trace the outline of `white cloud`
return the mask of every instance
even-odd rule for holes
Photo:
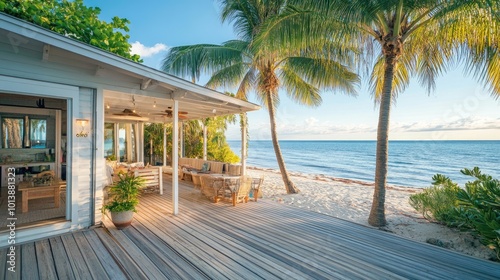
[[[160,43],[158,43],[151,47],[148,47],[144,45],[138,41],[132,43],[131,52],[133,54],[137,54],[141,56],[143,58],[150,57],[168,49],[169,48],[165,45]]]
[[[456,118],[443,121],[441,120],[436,120],[425,122],[417,122],[409,124],[407,123],[396,123],[391,129],[391,131],[404,132],[448,131],[463,130],[473,130],[496,129],[500,129],[500,118],[474,117],[469,117],[465,118]]]
[[[309,117],[302,120],[288,121],[286,120],[277,123],[277,128],[280,139],[331,139],[350,138],[354,139],[367,137],[373,140],[376,135],[376,125],[363,123],[359,124],[349,123],[346,124],[337,122],[319,120],[313,117]],[[446,120],[439,119],[426,121],[398,123],[400,122],[391,123],[390,128],[392,133],[399,135],[416,135],[411,133],[421,133],[421,135],[427,135],[423,138],[428,138],[427,132],[451,132],[456,131],[462,133],[469,131],[489,130],[498,131],[500,128],[500,118],[476,117],[469,117],[465,118],[458,118]],[[250,134],[252,140],[270,139],[270,125],[266,122],[254,123],[250,122]]]

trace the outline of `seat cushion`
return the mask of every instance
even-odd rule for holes
[[[210,163],[206,162],[204,163],[203,164],[201,170],[201,172],[205,172],[209,171],[210,167]]]

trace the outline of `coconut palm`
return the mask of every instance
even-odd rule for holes
[[[498,97],[500,93],[499,19],[500,5],[497,0],[323,0],[307,1],[291,0],[289,10],[282,13],[286,15],[272,21],[261,33],[266,37],[275,38],[274,42],[282,45],[297,45],[297,40],[289,40],[287,35],[292,33],[298,38],[303,38],[302,44],[312,41],[348,41],[363,49],[364,59],[359,60],[361,66],[365,66],[371,73],[369,78],[375,98],[380,105],[377,135],[377,145],[374,198],[368,222],[374,226],[382,226],[386,224],[384,203],[387,174],[389,118],[391,106],[398,94],[402,92],[409,83],[410,77],[415,76],[430,92],[435,86],[435,78],[449,68],[455,67],[460,62],[465,62],[466,72],[473,73],[475,77],[488,84],[493,95]],[[303,23],[297,29],[297,22]]]
[[[333,89],[339,89],[348,93],[354,93],[354,85],[358,80],[357,76],[350,71],[348,67],[349,58],[344,50],[337,49],[334,45],[326,44],[318,48],[311,46],[307,48],[272,48],[268,40],[255,41],[267,20],[278,15],[285,9],[288,1],[282,0],[220,0],[222,11],[221,18],[223,22],[231,22],[239,38],[218,45],[204,44],[171,48],[162,65],[163,70],[177,75],[189,77],[197,81],[203,72],[212,76],[206,85],[213,88],[226,87],[235,87],[237,97],[247,100],[248,94],[252,89],[259,101],[267,107],[270,118],[271,136],[277,161],[287,193],[295,193],[299,191],[292,182],[286,168],[278,140],[276,118],[276,110],[280,100],[279,89],[284,90],[288,97],[300,104],[315,106],[321,104],[320,88]]]

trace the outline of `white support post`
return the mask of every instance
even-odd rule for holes
[[[140,136],[139,138],[140,132],[139,127],[139,123],[134,123],[136,124],[132,124],[134,133],[135,149],[135,151],[133,151],[135,154],[135,162],[141,162],[141,154],[143,154],[143,150],[140,149],[141,145],[140,142],[140,138],[143,138],[143,136]]]
[[[243,119],[241,123],[242,123],[241,132],[241,137],[242,142],[241,144],[242,146],[241,151],[241,176],[245,176],[246,174],[246,167],[247,147],[247,143],[246,124],[247,121],[246,114],[244,113],[240,115]]]
[[[120,162],[120,154],[119,137],[119,125],[118,123],[114,123],[114,146],[115,148],[114,153],[116,157],[117,162]]]
[[[154,167],[153,153],[153,139],[150,139],[150,159],[149,161],[151,166],[152,164]]]
[[[137,137],[137,141],[138,141],[137,145],[138,157],[138,162],[144,162],[144,123],[138,123],[138,133],[139,137]]]
[[[181,122],[180,125],[180,157],[183,158],[184,156],[184,126],[183,128],[184,122]]]
[[[167,144],[166,127],[164,123],[163,126],[163,166],[166,166],[167,156]]]
[[[172,189],[173,215],[178,215],[178,150],[179,150],[178,146],[179,142],[178,131],[178,101],[174,99],[173,108],[173,126],[172,130],[173,136],[172,142],[173,140],[172,147]]]
[[[207,160],[207,127],[205,123],[203,125],[203,160]]]

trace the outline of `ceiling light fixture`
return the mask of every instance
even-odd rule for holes
[[[106,109],[110,109],[110,105],[108,104],[106,104]]]
[[[154,101],[153,108],[156,108],[156,101]]]

